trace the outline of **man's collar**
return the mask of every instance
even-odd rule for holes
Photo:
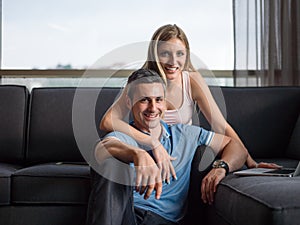
[[[162,137],[162,135],[167,137],[168,139],[171,135],[170,129],[169,127],[165,122],[161,120],[160,122],[161,124],[163,129],[162,129],[163,131],[161,135]],[[146,132],[141,130],[135,126],[134,121],[131,121],[129,124],[141,132],[150,136],[150,133]]]
[[[166,138],[169,138],[171,135],[170,129],[168,125],[163,121],[162,120],[160,121],[163,128],[163,133],[161,134],[166,136]]]
[[[150,133],[143,131],[135,126],[135,125],[134,121],[130,121],[130,123],[129,124],[136,129],[145,134],[150,136]]]

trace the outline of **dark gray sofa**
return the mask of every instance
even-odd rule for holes
[[[1,85],[0,91],[0,224],[7,225],[80,225],[85,223],[87,203],[91,186],[90,179],[90,166],[85,162],[94,163],[93,158],[89,154],[93,149],[93,143],[104,133],[96,128],[103,114],[119,93],[119,88],[58,88],[36,88],[29,92],[24,86]],[[295,167],[300,157],[300,121],[299,117],[300,109],[300,87],[233,88],[229,87],[220,88],[226,102],[220,101],[220,89],[216,87],[211,87],[212,92],[215,96],[222,110],[226,109],[227,119],[238,133],[253,157],[259,160],[276,162],[284,166]],[[289,178],[261,177],[237,177],[231,174],[224,179],[219,186],[216,194],[215,203],[211,206],[201,204],[200,193],[200,181],[207,171],[198,171],[198,166],[203,152],[201,148],[195,153],[190,190],[188,215],[187,224],[229,224],[240,225],[299,224],[300,218],[300,177]],[[199,114],[200,122],[203,127],[210,128],[200,112]]]

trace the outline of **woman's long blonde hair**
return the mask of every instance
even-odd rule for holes
[[[153,35],[149,44],[148,51],[147,60],[143,66],[142,68],[146,69],[150,69],[155,71],[159,73],[162,77],[165,82],[166,82],[166,76],[160,64],[158,57],[158,52],[157,52],[159,44],[163,42],[167,41],[173,38],[177,38],[183,42],[185,44],[187,53],[185,64],[183,69],[187,71],[195,71],[195,70],[191,62],[190,53],[190,49],[188,40],[185,34],[181,28],[174,24],[174,25],[169,24],[161,27],[157,29]]]

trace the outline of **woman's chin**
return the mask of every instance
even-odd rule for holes
[[[169,80],[173,80],[179,77],[180,75],[180,73],[166,73],[166,78]]]

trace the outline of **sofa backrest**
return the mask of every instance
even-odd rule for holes
[[[0,85],[0,116],[1,120],[0,125],[0,162],[10,163],[14,162],[22,162],[24,158],[25,140],[26,123],[27,115],[28,95],[28,91],[25,86],[7,85]]]
[[[95,113],[96,124],[99,125],[102,118],[106,112],[109,107],[115,102],[121,93],[122,93],[123,89],[119,88],[111,88],[105,87],[107,88],[102,88],[99,92],[99,97],[98,97],[96,106]],[[104,136],[106,132],[99,129],[98,132],[99,132],[99,136],[102,137]]]
[[[97,88],[74,88],[70,87],[66,88],[60,87],[58,88],[34,88],[31,93],[30,100],[28,135],[28,142],[26,158],[29,163],[46,162],[81,162],[85,161],[81,152],[82,140],[86,142],[90,137],[88,129],[95,129],[98,133],[98,138],[105,133],[98,129],[101,118],[106,111],[108,107],[112,104],[121,88],[107,88],[103,89]],[[92,111],[92,123],[90,123],[91,117],[90,111]],[[92,140],[95,145],[95,138]]]
[[[29,117],[28,124],[26,160],[30,162],[72,161],[83,162],[81,143],[87,140],[91,143],[95,142],[95,136],[91,139],[88,131],[92,126],[98,133],[96,138],[102,137],[105,133],[99,130],[99,124],[103,115],[121,92],[121,88],[60,88],[36,88],[32,90],[30,97]],[[298,144],[299,128],[297,121],[300,113],[300,88],[296,87],[221,87],[209,87],[226,118],[239,135],[252,156],[256,158],[275,157],[296,157],[300,156]],[[23,149],[20,144],[25,139],[15,142],[15,135],[11,134],[14,140],[10,145],[11,152],[2,153],[1,147],[0,154],[5,154],[4,160],[22,159],[22,151],[15,154],[14,146]],[[26,105],[25,97],[16,97],[25,101],[23,110],[12,110],[17,115],[1,112],[4,117],[8,114],[15,124],[14,118],[23,115],[23,119],[17,121],[19,127],[25,123]],[[209,125],[200,112],[200,126],[210,129]],[[80,109],[78,114],[74,113],[74,105]],[[93,117],[94,121],[85,123],[85,119]],[[0,104],[7,104],[5,99],[0,99]],[[25,87],[21,92],[28,97]],[[10,107],[18,107],[17,104],[11,104]],[[90,151],[95,146],[88,145]],[[18,135],[23,137],[24,130]],[[226,104],[221,100],[223,96]],[[0,132],[4,132],[7,125]],[[92,109],[93,114],[89,113]],[[81,124],[76,122],[80,120]]]
[[[53,162],[68,161],[83,161],[80,153],[78,149],[73,135],[72,122],[72,105],[75,88],[34,88],[31,92],[30,100],[29,119],[28,133],[27,162],[34,163],[55,161]]]
[[[99,129],[100,122],[103,116],[107,110],[115,101],[122,89],[118,88],[77,88],[74,96],[72,114],[72,123],[74,135],[78,146],[81,153],[86,161],[91,165],[95,164],[94,151],[95,145],[101,137],[102,137],[107,133]]]
[[[222,87],[222,91],[225,101],[225,110],[223,106],[220,107],[224,115],[227,115],[227,120],[236,131],[252,156],[256,158],[287,157],[291,155],[290,151],[287,155],[287,150],[299,116],[300,110],[300,87],[245,87]],[[215,87],[211,87],[211,91],[215,97],[219,94],[219,88]],[[201,114],[200,118],[201,124],[207,127],[207,122]],[[217,102],[220,106],[224,103],[217,98]],[[298,145],[298,151],[300,150]]]

